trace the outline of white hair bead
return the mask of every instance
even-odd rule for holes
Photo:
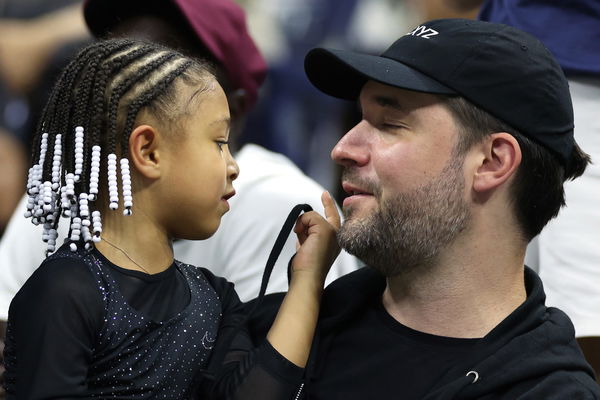
[[[66,193],[67,198],[71,204],[74,204],[75,200],[75,190],[74,185],[75,181],[75,177],[73,173],[67,173],[66,176],[65,180],[66,186],[65,195]]]
[[[71,232],[70,239],[73,241],[79,241],[81,233],[81,222],[82,222],[80,217],[73,217],[71,220]],[[71,246],[71,248],[74,252],[76,250],[76,246],[74,251],[73,246]],[[73,215],[76,215],[76,211],[75,213],[72,212]]]
[[[44,186],[42,182],[43,176],[43,167],[48,146],[48,133],[44,132],[41,137],[40,146],[40,151],[38,163],[34,164],[30,170],[27,185],[27,191],[29,195],[27,209],[25,213],[25,217],[33,217],[32,221],[35,225],[39,224],[38,217],[42,217],[44,214],[44,204],[43,199],[39,199],[40,193],[43,197],[48,195],[44,190]]]
[[[126,158],[122,158],[120,161],[121,174],[123,195],[123,203],[125,208],[122,215],[128,216],[132,215],[132,211],[133,201],[131,190],[131,181],[129,164],[129,160]]]
[[[55,138],[54,149],[53,161],[52,168],[52,190],[58,190],[60,183],[61,158],[62,152],[62,145],[61,141],[62,135],[58,133]]]
[[[116,171],[117,170],[116,163],[116,154],[112,153],[108,155],[107,166],[108,174],[109,196],[110,204],[109,202],[109,207],[112,211],[118,209],[118,191]]]
[[[74,174],[75,178],[75,182],[79,182],[81,174],[82,174],[83,162],[84,132],[84,128],[78,125],[75,129],[75,145],[74,149],[75,153],[75,169]]]
[[[97,145],[92,146],[91,164],[90,171],[89,196],[89,200],[94,201],[97,199],[98,189],[98,185],[100,168],[101,152],[101,147]]]
[[[85,220],[89,216],[88,197],[87,193],[80,193],[79,198],[79,214],[85,222]],[[82,220],[82,224],[84,223]]]
[[[94,235],[93,234],[92,240],[94,243],[98,243],[101,239],[102,226],[101,219],[101,213],[97,210],[92,212],[92,231]]]

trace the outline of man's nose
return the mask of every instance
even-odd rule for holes
[[[331,153],[331,158],[337,163],[345,167],[354,166],[361,166],[367,164],[369,160],[368,144],[364,137],[369,127],[369,122],[362,120],[343,136],[334,147]]]

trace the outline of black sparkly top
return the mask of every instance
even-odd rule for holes
[[[244,329],[240,330],[232,344],[228,341],[225,349],[219,339],[233,330],[243,315],[243,306],[229,282],[213,276],[209,271],[175,261],[168,270],[154,275],[123,269],[111,263],[97,250],[71,252],[64,246],[44,262],[14,298],[10,307],[5,354],[6,371],[5,378],[8,399],[89,398],[134,399],[186,399],[203,392],[202,398],[225,398],[235,392],[238,398],[257,399],[289,398],[301,380],[302,370],[283,358],[267,342],[256,348],[247,337]],[[209,379],[204,378],[210,359],[223,360],[222,368]],[[279,394],[270,396],[262,391]]]

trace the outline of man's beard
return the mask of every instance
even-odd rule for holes
[[[338,237],[341,247],[387,277],[416,272],[417,267],[424,267],[430,264],[445,246],[452,242],[468,226],[470,219],[470,211],[463,197],[465,184],[462,172],[462,162],[464,158],[454,156],[444,168],[440,174],[431,181],[410,193],[401,193],[392,198],[380,201],[380,207],[373,214],[363,218],[352,218],[352,209],[345,210],[346,220],[338,232]],[[376,199],[380,199],[381,191],[368,182],[356,177],[352,170],[345,170],[343,179],[359,185],[364,189],[371,189]]]

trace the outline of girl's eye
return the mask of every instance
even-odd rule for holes
[[[229,141],[216,141],[218,147],[221,152],[222,150],[224,145],[228,145]]]

